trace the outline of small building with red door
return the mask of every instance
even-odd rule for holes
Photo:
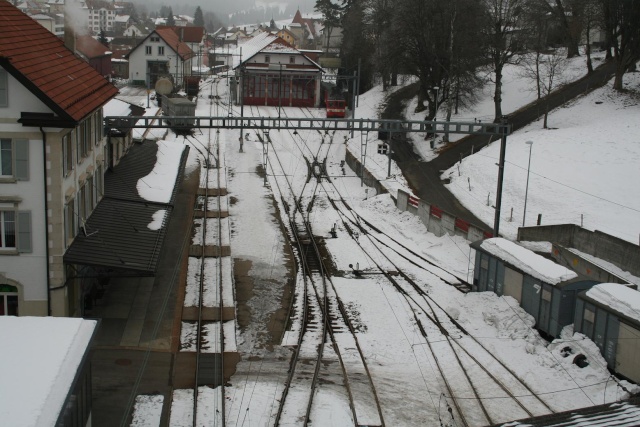
[[[236,102],[247,105],[310,107],[319,107],[321,100],[321,92],[320,88],[322,69],[318,64],[296,49],[279,37],[266,33],[261,33],[238,47],[234,55],[234,67],[237,84],[235,88]]]

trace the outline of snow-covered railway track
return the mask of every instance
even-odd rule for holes
[[[352,224],[347,229],[353,235],[356,229],[368,238],[353,238],[362,250],[367,253],[371,261],[404,299],[424,340],[423,346],[429,349],[427,356],[437,368],[442,389],[455,408],[455,416],[465,425],[483,425],[555,412],[535,392],[497,357],[489,351],[474,337],[470,335],[444,310],[432,299],[422,287],[392,261],[380,244],[360,223],[354,212],[345,213],[333,203],[334,207],[342,218],[344,224]],[[444,281],[442,273],[429,270],[431,274]],[[394,271],[394,276],[388,273]]]
[[[223,172],[220,166],[219,133],[212,137],[212,130],[206,129],[206,141],[193,135],[184,137],[200,155],[200,189],[195,202],[193,219],[195,234],[192,238],[191,251],[200,255],[189,258],[189,268],[195,270],[195,286],[187,286],[187,291],[196,311],[195,320],[182,323],[181,348],[185,351],[194,353],[195,362],[193,365],[195,382],[192,396],[188,396],[188,389],[175,390],[173,407],[178,408],[186,402],[192,402],[191,422],[193,426],[211,424],[225,426],[224,366],[225,330],[222,320],[224,302],[222,280],[222,257],[205,257],[208,246],[222,247],[228,239],[223,234],[229,230],[223,224],[222,203],[218,188]],[[214,78],[206,100],[200,97],[202,101],[209,102],[209,113],[213,113],[214,106],[218,108],[217,86]],[[178,413],[185,414],[182,407],[177,413],[171,413],[171,425],[184,425],[187,420],[177,419]],[[203,313],[216,309],[220,316],[218,321],[205,320],[209,317]],[[217,284],[217,289],[211,289],[211,283]]]
[[[381,410],[365,360],[357,342],[355,333],[326,271],[320,250],[309,221],[309,215],[318,186],[305,186],[297,193],[288,178],[287,170],[281,162],[276,150],[264,151],[268,153],[270,172],[274,179],[288,219],[288,228],[293,244],[297,249],[298,259],[302,272],[304,298],[302,322],[296,351],[292,360],[288,379],[283,392],[275,422],[276,425],[308,424],[316,416],[322,419],[322,405],[314,405],[314,396],[322,396],[326,386],[334,392],[342,383],[344,391],[338,393],[349,397],[342,405],[350,409],[354,425],[384,425]],[[303,200],[312,200],[306,205],[301,204],[306,191],[313,190],[314,195],[308,196]],[[265,134],[262,144],[272,144],[271,137]],[[312,359],[310,349],[314,347],[317,359]],[[306,159],[304,147],[297,145],[302,154]],[[328,366],[335,365],[336,361],[340,367],[329,370]],[[316,156],[309,146],[305,150]],[[318,323],[322,323],[322,331],[318,331]],[[331,347],[323,345],[331,339]],[[289,133],[291,139],[296,135]]]

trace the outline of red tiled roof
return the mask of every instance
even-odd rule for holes
[[[118,93],[118,89],[109,82],[87,63],[74,55],[56,36],[8,2],[0,0],[0,64],[62,118],[79,121],[101,106]]]
[[[177,52],[184,61],[194,56],[194,53],[189,46],[185,42],[181,42],[177,34],[170,28],[165,27],[163,28],[156,28],[155,31],[169,46],[173,50]]]
[[[157,26],[156,29],[170,29],[175,32],[182,41],[186,43],[199,43],[202,41],[205,34],[205,30],[204,27],[194,26],[187,27],[177,26]]]
[[[110,50],[101,43],[89,35],[76,36],[76,50],[78,51],[90,59],[108,55],[106,54]]]

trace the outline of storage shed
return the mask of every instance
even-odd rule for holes
[[[574,317],[574,309],[577,293],[590,288],[598,282],[587,280],[581,280],[576,273],[513,242],[502,238],[492,238],[476,242],[471,245],[476,251],[473,286],[472,291],[491,291],[500,296],[507,295],[516,299],[524,310],[535,318],[537,329],[556,338],[564,326],[571,324]]]
[[[587,336],[598,346],[610,369],[636,383],[640,383],[640,363],[638,363],[638,354],[640,354],[640,292],[625,285],[614,283],[601,283],[584,292],[580,293],[577,297],[574,324],[574,330]]]

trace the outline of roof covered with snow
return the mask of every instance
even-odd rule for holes
[[[98,322],[76,318],[28,317],[0,316],[0,358],[2,362],[0,366],[0,396],[0,417],[3,425],[16,427],[23,426],[50,426],[55,425],[93,335]]]
[[[501,238],[492,238],[484,240],[479,246],[484,251],[499,258],[509,264],[527,274],[546,283],[553,284],[557,284],[577,277],[576,273],[545,258],[511,241]]]
[[[262,32],[254,37],[247,40],[236,48],[233,53],[233,68],[238,67],[241,63],[241,58],[243,62],[252,57],[267,46],[274,41],[277,37],[266,32]]]
[[[627,286],[616,283],[601,283],[591,288],[586,292],[586,296],[599,303],[610,308],[615,311],[623,315],[640,323],[640,292],[634,290]]]

